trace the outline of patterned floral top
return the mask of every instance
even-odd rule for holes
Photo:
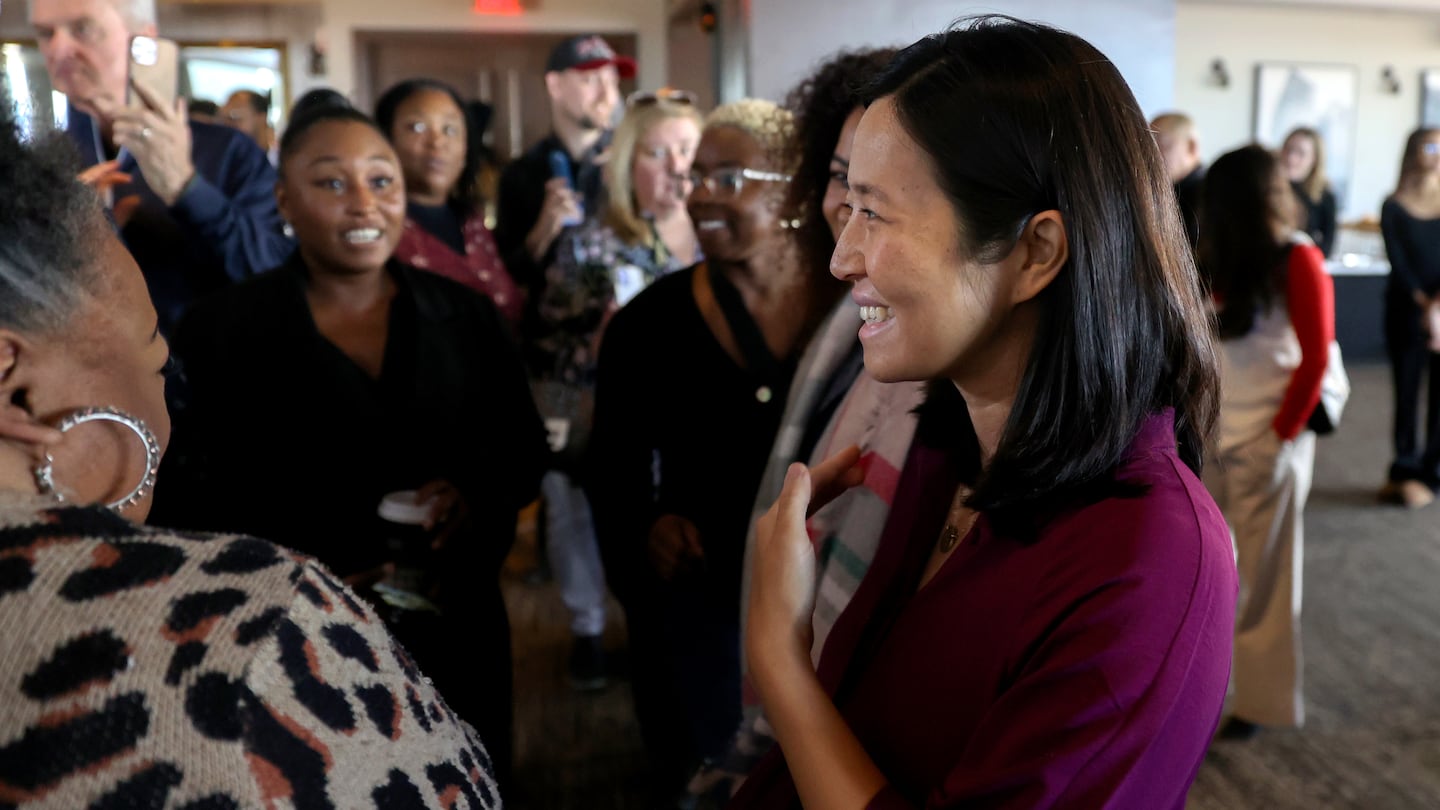
[[[409,216],[405,220],[403,233],[394,255],[395,259],[410,266],[438,274],[465,285],[488,297],[512,327],[519,323],[524,306],[524,298],[501,259],[493,236],[484,223],[483,215],[477,214],[467,218],[461,227],[465,250],[464,255],[459,254],[440,238],[428,232]]]

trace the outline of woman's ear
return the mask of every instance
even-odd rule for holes
[[[0,330],[0,439],[10,439],[37,445],[50,445],[60,441],[61,435],[59,431],[38,421],[33,413],[27,388],[30,383],[28,363],[32,355],[29,345],[23,338],[8,330]]]
[[[1059,211],[1053,209],[1040,212],[1032,216],[1022,232],[1015,249],[1019,262],[1018,275],[1012,291],[1011,304],[1019,304],[1032,299],[1050,285],[1069,259],[1068,237],[1063,218]]]
[[[17,386],[16,381],[23,377],[23,370],[21,366],[21,354],[28,354],[28,347],[23,339],[9,330],[0,330],[0,392],[4,392],[6,400],[12,395]]]

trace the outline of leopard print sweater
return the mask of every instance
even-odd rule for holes
[[[500,806],[488,757],[470,727],[454,716],[372,611],[317,562],[249,537],[180,534],[134,526],[105,509],[64,507],[32,497],[0,493],[0,808],[175,808],[179,810],[226,810],[232,808],[491,808]]]

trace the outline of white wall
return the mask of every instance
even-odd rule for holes
[[[1289,61],[1355,65],[1359,68],[1357,122],[1354,138],[1351,191],[1343,203],[1342,220],[1377,216],[1382,199],[1393,189],[1405,138],[1419,123],[1421,68],[1440,68],[1440,14],[1318,8],[1263,8],[1182,0],[1177,9],[1175,104],[1198,122],[1206,161],[1252,140],[1256,65],[1262,61]],[[1209,81],[1210,64],[1217,58],[1223,59],[1232,80],[1226,89]],[[1402,84],[1399,94],[1389,94],[1382,85],[1381,70],[1392,65]]]
[[[478,16],[470,12],[473,4],[467,0],[321,0],[324,23],[320,31],[328,49],[328,75],[313,79],[313,85],[331,86],[348,94],[355,88],[356,57],[353,48],[355,31],[521,32],[530,33],[570,32],[579,33],[634,32],[637,36],[640,88],[662,87],[667,78],[667,14],[662,0],[541,0],[520,16]]]
[[[830,54],[838,50],[891,45],[907,45],[925,35],[941,31],[958,18],[979,13],[998,12],[1051,24],[1074,32],[1088,39],[1114,62],[1130,84],[1147,116],[1172,104],[1175,0],[1016,0],[988,5],[936,0],[752,0],[750,38],[751,94],[762,97],[779,98]]]
[[[702,31],[696,18],[689,15],[684,15],[670,22],[668,29],[668,76],[666,85],[695,93],[700,107],[705,110],[711,109],[716,103],[713,34]]]

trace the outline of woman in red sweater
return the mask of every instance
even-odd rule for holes
[[[1257,145],[1224,154],[1209,169],[1203,194],[1198,261],[1216,304],[1223,349],[1221,419],[1212,462],[1207,464],[1205,482],[1233,528],[1241,583],[1234,647],[1230,721],[1222,731],[1227,737],[1249,737],[1261,726],[1292,727],[1303,723],[1299,639],[1303,537],[1302,514],[1312,478],[1316,436],[1306,426],[1319,401],[1334,325],[1333,285],[1320,250],[1303,234],[1293,231],[1294,203],[1277,157]]]

